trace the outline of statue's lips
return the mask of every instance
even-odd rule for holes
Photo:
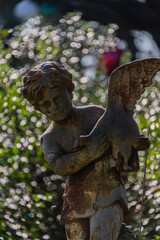
[[[60,114],[62,112],[60,111],[56,111],[54,112],[48,111],[45,113],[50,115],[53,114],[53,116],[56,116]]]
[[[53,112],[48,110],[43,113],[49,115],[47,114],[51,115],[50,114],[56,115],[60,114],[60,111],[55,111]]]
[[[51,111],[45,111],[44,114],[51,114]]]
[[[60,113],[60,111],[57,111],[52,113],[55,115],[56,115]]]

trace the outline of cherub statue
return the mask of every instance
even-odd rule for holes
[[[100,107],[91,105],[82,107],[77,107],[72,104],[72,94],[74,87],[71,74],[61,64],[54,62],[47,62],[39,65],[28,70],[23,80],[22,93],[35,108],[45,114],[53,122],[42,136],[41,141],[42,147],[45,157],[53,170],[56,174],[68,176],[64,193],[64,199],[62,213],[62,220],[65,224],[67,240],[117,240],[122,225],[124,212],[128,211],[126,194],[120,174],[120,169],[117,165],[118,160],[124,159],[126,167],[129,159],[134,161],[137,151],[142,148],[145,149],[149,147],[149,141],[144,137],[139,136],[139,131],[136,124],[129,116],[133,110],[133,106],[144,90],[144,87],[151,84],[151,79],[159,66],[160,60],[156,59],[150,59],[136,62],[121,67],[114,72],[110,80],[109,93],[109,107],[107,111]],[[124,133],[127,139],[123,139],[123,132],[116,126],[116,122],[125,129],[122,125],[123,121],[135,126],[133,131],[125,132]],[[127,144],[130,150],[126,152],[125,147],[119,141]],[[112,118],[110,121],[106,116],[110,110]],[[120,122],[118,116],[122,116]],[[79,138],[80,134],[84,137]],[[114,130],[112,134],[112,125]],[[80,145],[86,145],[81,148]],[[98,124],[94,127],[98,120]],[[129,138],[130,132],[132,136]],[[115,104],[120,99],[119,103]],[[79,148],[74,147],[79,145]],[[108,122],[109,128],[107,126]]]

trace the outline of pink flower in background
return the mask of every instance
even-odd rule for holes
[[[104,64],[107,75],[110,75],[113,70],[119,66],[121,57],[124,52],[124,50],[118,49],[116,46],[116,48],[106,51],[102,54],[102,59],[101,59]]]

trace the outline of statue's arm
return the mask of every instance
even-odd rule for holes
[[[50,166],[54,172],[55,173],[62,176],[66,176],[71,175],[76,172],[77,172],[84,167],[90,163],[90,162],[94,159],[90,157],[88,152],[88,155],[86,149],[83,149],[76,152],[64,154],[59,156],[54,153],[56,152],[49,152],[46,154],[45,155],[48,162]]]
[[[108,141],[107,143],[105,134],[104,136],[100,135],[97,143],[97,140],[96,141],[92,141],[88,146],[71,153],[62,153],[55,144],[51,147],[47,145],[45,137],[42,138],[42,147],[45,157],[55,174],[62,175],[60,176],[67,175],[65,176],[71,175],[77,172],[102,155],[108,147]]]

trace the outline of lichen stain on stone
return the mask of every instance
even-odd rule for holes
[[[97,175],[101,174],[101,173],[106,171],[107,167],[107,163],[105,158],[104,160],[98,161],[95,163],[95,170]]]
[[[95,202],[96,198],[96,193],[94,192],[88,191],[84,191],[84,195],[90,200],[93,202]]]
[[[76,223],[77,222],[74,222],[70,224],[67,226],[66,224],[66,230],[67,238],[68,240],[71,239],[78,240],[83,239],[81,240],[85,239],[84,240],[86,239],[86,235],[84,231],[82,229],[81,225]]]
[[[94,231],[92,236],[91,240],[95,240],[99,239],[98,236],[99,236],[101,231],[101,227],[99,226],[97,226]]]

